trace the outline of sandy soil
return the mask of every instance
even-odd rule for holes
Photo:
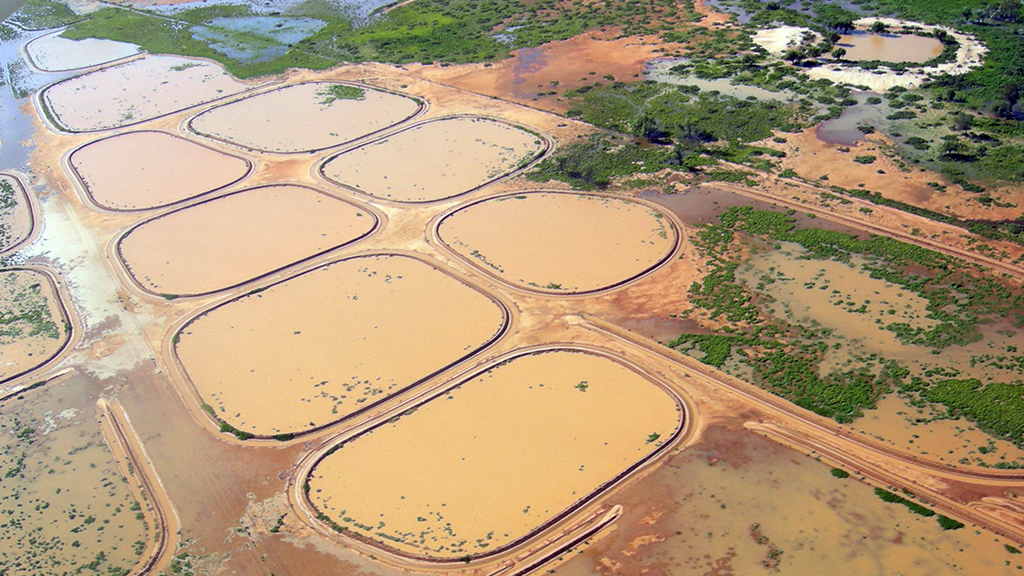
[[[454,197],[484,185],[525,165],[546,150],[547,144],[542,138],[518,127],[483,118],[453,118],[427,122],[336,156],[321,167],[321,173],[330,180],[378,198],[401,202],[430,202]]]
[[[137,45],[101,39],[70,40],[61,37],[60,31],[34,39],[25,46],[25,51],[31,64],[43,71],[54,72],[83,69],[107,63],[138,54],[141,50]]]
[[[306,152],[320,150],[352,141],[395,125],[417,114],[422,109],[418,101],[395,94],[366,88],[360,98],[337,98],[329,92],[330,88],[344,85],[320,82],[294,85],[249,97],[202,113],[189,122],[190,129],[202,135],[260,151],[285,153]]]
[[[516,358],[468,381],[401,418],[346,444],[317,465],[309,482],[311,501],[335,521],[358,534],[409,554],[452,559],[493,550],[520,538],[652,452],[682,424],[675,400],[638,373],[608,359],[576,352],[556,351]]]
[[[465,207],[442,220],[438,228],[438,235],[451,249],[486,272],[518,287],[545,292],[577,293],[601,290],[641,275],[663,261],[674,249],[678,240],[678,231],[656,211],[644,205],[620,198],[580,194],[542,193],[525,193],[520,195],[499,197]]]
[[[371,232],[378,224],[373,214],[311,188],[286,185],[255,188],[228,195],[163,215],[145,222],[129,231],[118,243],[118,253],[133,278],[144,290],[157,294],[190,295],[210,293],[241,284],[289,265],[354,241]]]
[[[176,351],[203,401],[214,408],[218,416],[240,429],[264,435],[304,431],[337,421],[379,402],[482,347],[503,330],[506,319],[503,310],[490,299],[435,268],[408,257],[378,256],[343,260],[207,312],[185,328]]]
[[[252,167],[249,161],[204,147],[168,133],[152,131],[141,131],[121,134],[96,141],[76,150],[69,156],[68,164],[82,183],[91,200],[101,207],[113,210],[145,210],[174,204],[230,185],[245,177]]]
[[[149,56],[128,63],[100,70],[59,82],[47,88],[38,96],[61,130],[74,132],[98,131],[132,125],[245,90],[248,85],[234,79],[219,66],[209,62],[173,56]]]
[[[68,322],[50,280],[38,272],[22,269],[0,271],[0,310],[4,311],[1,317],[3,330],[0,334],[0,381],[5,381],[43,364],[63,348],[69,337]]]

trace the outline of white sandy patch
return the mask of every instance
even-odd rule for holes
[[[932,26],[889,18],[863,18],[854,22],[858,28],[868,28],[876,21],[881,21],[892,29],[907,27],[920,27],[924,29],[942,29],[957,40],[960,46],[954,61],[933,66],[910,68],[905,71],[894,71],[884,67],[873,70],[865,70],[855,67],[829,64],[807,70],[807,74],[814,79],[825,78],[835,82],[867,87],[875,91],[885,91],[896,86],[911,88],[919,86],[926,81],[940,75],[946,74],[955,75],[965,73],[971,69],[980,66],[988,49],[973,36],[942,26]]]
[[[821,40],[821,36],[806,27],[783,26],[778,28],[761,30],[752,38],[754,42],[775,56],[782,56],[789,50],[805,44],[804,36],[809,33],[814,36],[810,43],[816,43]]]

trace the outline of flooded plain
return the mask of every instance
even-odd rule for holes
[[[32,232],[33,217],[26,192],[18,180],[5,174],[0,174],[0,253],[16,246],[27,238]]]
[[[0,353],[0,381],[4,381],[44,364],[65,345],[70,335],[70,328],[54,287],[48,278],[36,271],[25,269],[0,270]]]
[[[317,151],[355,140],[405,121],[419,112],[422,105],[418,100],[383,91],[341,83],[313,82],[279,88],[205,111],[189,121],[189,128],[198,134],[247,148],[267,152],[292,153]]]
[[[35,39],[25,45],[25,51],[31,64],[44,72],[59,72],[83,69],[119,60],[140,53],[141,49],[137,45],[109,40],[95,39],[72,40],[61,37],[61,30]]]
[[[309,497],[315,507],[348,531],[408,555],[445,559],[473,556],[507,547],[603,487],[609,481],[655,453],[682,425],[682,412],[674,397],[642,375],[611,359],[567,348],[517,357],[493,366],[406,414],[348,442],[319,462],[309,478]]]
[[[971,526],[955,531],[942,530],[935,518],[911,513],[906,507],[881,501],[870,486],[851,478],[839,479],[830,475],[828,466],[742,429],[713,425],[698,444],[670,457],[662,467],[624,490],[616,500],[626,510],[616,530],[556,567],[556,573],[565,576],[633,576],[663,574],[706,575],[710,576],[776,574],[791,576],[851,575],[962,576],[1021,574],[1022,556],[1010,553],[994,535]]]
[[[89,390],[79,376],[71,376],[5,402],[0,413],[0,469],[5,470],[0,492],[0,564],[6,576],[37,576],[41,574],[127,574],[139,562],[147,541],[147,528],[140,504],[133,497],[104,441],[95,413],[94,395],[98,390]]]
[[[373,231],[377,225],[377,219],[372,213],[314,189],[295,185],[271,185],[237,192],[165,214],[144,222],[126,233],[118,243],[118,255],[133,278],[143,289],[156,294],[177,295],[196,295],[214,292],[241,284],[292,264],[358,240]]]
[[[517,287],[551,293],[577,293],[601,290],[626,282],[645,273],[663,262],[676,248],[679,238],[675,225],[661,213],[642,204],[621,198],[578,193],[531,192],[488,199],[464,207],[444,218],[438,225],[437,232],[442,241],[459,255],[482,270]]]
[[[507,320],[505,309],[490,298],[436,268],[410,257],[382,255],[341,260],[220,306],[198,317],[182,330],[176,349],[180,360],[200,397],[216,416],[239,429],[261,435],[302,432],[332,423],[376,404],[475,352],[503,333]]]
[[[453,197],[480,187],[526,165],[547,148],[541,138],[519,127],[484,118],[450,118],[426,122],[332,158],[321,169],[321,173],[333,182],[350,187],[377,198],[401,202],[429,202]]]
[[[121,134],[90,143],[72,152],[68,159],[68,163],[92,200],[103,208],[121,211],[144,210],[167,206],[234,184],[246,176],[252,167],[249,161],[210,149],[169,133],[150,131],[140,131]]]
[[[943,50],[943,45],[937,38],[912,35],[878,34],[866,32],[855,32],[851,34],[842,35],[836,45],[843,48],[847,51],[845,59],[856,61],[872,61],[924,63],[940,55]]]
[[[85,132],[106,130],[135,124],[243,91],[249,86],[236,80],[218,65],[205,61],[173,56],[148,56],[127,63],[95,71],[53,84],[41,93],[40,99],[52,121],[64,132]]]

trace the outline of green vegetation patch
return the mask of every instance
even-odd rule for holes
[[[322,105],[328,105],[338,100],[363,100],[365,97],[365,90],[356,86],[345,85],[341,84],[334,84],[329,86],[318,94],[324,98],[320,101]]]
[[[965,262],[918,246],[883,237],[862,238],[818,228],[797,227],[793,214],[733,207],[719,215],[718,222],[703,226],[692,239],[709,264],[709,272],[690,287],[689,300],[708,320],[724,324],[718,334],[682,334],[668,345],[715,367],[732,372],[800,406],[840,422],[851,422],[893,388],[947,406],[951,418],[963,413],[976,421],[982,430],[1024,444],[1024,421],[1014,414],[1024,414],[1024,404],[1018,391],[1016,401],[1009,400],[1013,389],[991,384],[988,393],[971,393],[971,383],[936,383],[942,372],[915,374],[898,362],[873,354],[855,357],[857,368],[846,370],[820,368],[828,353],[843,341],[816,324],[801,325],[776,316],[768,305],[772,300],[762,285],[773,280],[763,278],[756,288],[738,278],[737,269],[746,263],[751,250],[779,249],[779,242],[792,242],[802,247],[801,258],[838,261],[849,264],[855,256],[860,270],[875,279],[894,284],[927,300],[928,327],[914,326],[905,321],[878,321],[879,327],[893,333],[902,343],[935,350],[979,340],[979,325],[1005,317],[1019,327],[1024,325],[1024,293],[980,274]],[[1024,372],[1024,358],[996,356],[988,360]]]

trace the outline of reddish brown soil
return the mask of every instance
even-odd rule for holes
[[[672,53],[683,45],[659,43],[657,37],[637,36],[615,39],[613,31],[587,33],[567,40],[552,42],[539,47],[513,51],[512,57],[496,64],[472,64],[440,67],[435,65],[411,67],[413,73],[433,81],[557,112],[564,112],[569,106],[561,96],[568,90],[596,82],[608,83],[607,74],[620,81],[636,81],[642,76],[646,63],[663,52]]]

